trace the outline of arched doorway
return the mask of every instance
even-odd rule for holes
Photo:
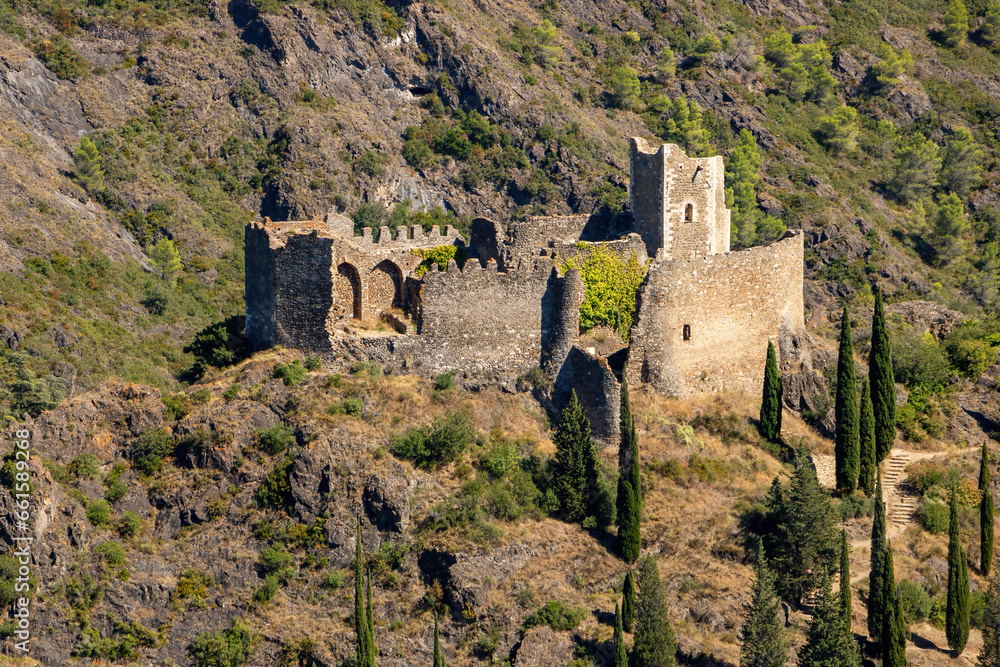
[[[339,264],[334,286],[334,307],[342,318],[348,318],[361,319],[362,313],[362,297],[360,276],[356,268],[347,262]]]
[[[403,278],[401,269],[390,260],[384,260],[374,267],[368,277],[367,291],[369,312],[376,317],[386,310],[403,307]]]

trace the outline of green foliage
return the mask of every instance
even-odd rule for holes
[[[281,421],[273,426],[265,429],[260,429],[255,436],[255,445],[260,449],[266,453],[272,455],[285,451],[292,447],[295,441],[291,427]]]
[[[941,186],[957,196],[966,198],[970,191],[978,186],[982,179],[982,164],[984,157],[984,153],[967,128],[959,126],[954,128],[943,150],[940,178]]]
[[[442,418],[437,418],[428,426],[410,428],[403,433],[391,437],[391,450],[394,455],[413,461],[417,466],[428,469],[447,464],[456,459],[473,440],[475,432],[469,413],[463,411],[455,411]]]
[[[101,157],[96,146],[89,137],[83,136],[80,141],[74,154],[75,171],[74,176],[78,183],[87,191],[93,195],[104,189],[104,174]]]
[[[836,426],[835,445],[836,473],[836,484],[838,491],[845,495],[853,493],[857,486],[860,458],[859,410],[853,353],[853,346],[849,313],[845,305],[842,315],[838,358],[835,413]]]
[[[448,261],[454,259],[460,268],[464,262],[464,255],[458,252],[458,247],[454,245],[444,245],[431,248],[419,249],[415,249],[411,251],[414,255],[421,257],[423,261],[419,264],[415,271],[415,276],[420,277],[429,270],[436,264],[439,271],[446,271],[448,267]]]
[[[626,650],[622,617],[620,606],[616,600],[615,619],[613,638],[613,667],[628,667],[628,658]]]
[[[602,246],[594,246],[580,267],[581,275],[586,287],[586,296],[580,310],[582,331],[587,331],[601,324],[613,328],[623,339],[628,340],[635,315],[636,294],[645,276],[647,267],[640,265],[634,252],[626,261]],[[565,268],[572,268],[571,263]]]
[[[623,109],[634,109],[639,105],[640,85],[636,70],[626,64],[614,69],[608,77],[606,84],[614,106]]]
[[[777,441],[780,437],[782,414],[782,402],[781,398],[782,392],[781,381],[777,366],[775,350],[773,344],[768,341],[761,406],[759,415],[761,436],[770,441]]]
[[[354,622],[355,626],[357,662],[359,667],[374,667],[375,663],[376,649],[374,634],[374,624],[372,610],[371,587],[371,578],[368,579],[367,602],[367,610],[364,604],[362,596],[363,592],[363,565],[364,561],[360,520],[356,532],[356,554],[354,564],[355,596]]]
[[[921,388],[930,391],[940,390],[947,385],[954,373],[945,352],[935,337],[927,331],[922,333],[907,325],[902,324],[891,330],[892,359],[895,378],[909,389]]]
[[[86,517],[91,524],[97,527],[107,527],[110,523],[110,518],[111,514],[109,504],[104,499],[92,501],[86,506]]]
[[[860,399],[859,432],[859,464],[858,487],[866,496],[871,497],[875,486],[876,458],[874,432],[874,418],[870,392],[870,384],[867,377],[860,380],[862,387]]]
[[[386,175],[385,165],[389,163],[390,159],[387,155],[369,150],[365,152],[354,161],[353,167],[356,172],[367,175],[371,177],[380,177]]]
[[[824,575],[820,584],[820,596],[813,609],[813,618],[809,625],[805,644],[800,651],[798,664],[802,667],[823,667],[827,665],[837,665],[841,667],[860,667],[860,655],[849,626],[844,619],[838,599],[832,592],[829,577]]]
[[[214,632],[199,633],[194,639],[188,649],[188,656],[194,663],[196,667],[240,667],[250,659],[254,647],[258,641],[258,637],[247,623],[238,619],[233,619],[230,629]]]
[[[980,667],[1000,667],[1000,569],[990,577],[984,603],[982,634],[982,647],[978,656]]]
[[[989,465],[990,455],[985,441],[984,440],[981,457],[978,488],[982,497],[980,504],[980,540],[981,550],[980,571],[983,576],[989,576],[992,568],[994,540],[994,508],[993,497],[990,485],[990,470]]]
[[[133,445],[130,457],[133,467],[142,474],[151,475],[159,471],[162,466],[163,459],[172,453],[174,448],[174,442],[171,433],[167,428],[153,431],[148,431],[140,436]]]
[[[405,26],[405,22],[399,15],[395,8],[386,4],[381,0],[312,0],[312,5],[318,9],[325,11],[337,9],[345,10],[356,24],[361,25],[371,34],[377,37],[394,37],[400,33]],[[270,6],[277,8],[270,13],[279,13],[281,8],[280,0],[256,0],[272,3]]]
[[[526,619],[522,626],[525,630],[538,626],[548,626],[556,631],[567,631],[576,629],[587,613],[586,609],[571,607],[559,601],[548,601]]]
[[[668,47],[664,47],[657,60],[657,78],[660,83],[665,83],[673,79],[676,73],[675,52]]]
[[[787,663],[788,645],[784,632],[780,601],[775,592],[775,576],[768,567],[762,544],[758,542],[753,582],[749,601],[743,604],[744,622],[739,636],[740,654],[740,667],[782,667]]]
[[[293,386],[304,381],[307,375],[307,371],[297,358],[286,364],[280,362],[276,363],[272,373],[272,377],[282,379],[286,386]]]
[[[733,149],[725,163],[725,174],[726,202],[731,211],[731,234],[732,244],[735,249],[746,248],[772,239],[763,237],[760,233],[764,216],[757,203],[757,185],[760,179],[759,172],[763,163],[763,159],[758,149],[756,140],[749,130],[741,129],[737,146]]]
[[[183,265],[180,259],[179,253],[175,247],[172,240],[164,237],[150,251],[150,257],[159,268],[162,278],[171,288],[176,287],[177,277],[183,269]]]
[[[128,491],[128,487],[118,478],[116,478],[111,481],[105,494],[105,498],[108,502],[113,504],[125,496]]]
[[[452,372],[440,373],[435,377],[434,384],[435,390],[440,391],[445,391],[453,387],[454,377]]]
[[[623,584],[622,617],[624,631],[632,633],[635,621],[637,604],[637,592],[632,567],[627,570]]]
[[[138,515],[130,511],[125,511],[122,517],[115,525],[115,530],[121,538],[126,539],[134,537],[140,533],[142,529],[142,520]]]
[[[557,65],[561,56],[562,48],[555,43],[558,35],[558,31],[548,19],[544,19],[540,25],[532,29],[532,33],[536,41],[534,58],[537,64],[547,69]]]
[[[894,151],[895,159],[892,175],[886,184],[887,190],[901,202],[908,203],[927,197],[939,183],[938,176],[942,162],[938,147],[921,133],[917,132],[899,140]]]
[[[946,615],[946,634],[949,646],[959,655],[964,649],[968,638],[970,622],[970,592],[966,558],[960,539],[958,503],[958,494],[953,487],[950,507],[948,562],[948,581]]]
[[[856,138],[859,130],[857,110],[852,107],[841,106],[833,110],[831,114],[820,119],[818,130],[828,148],[835,154],[844,154],[855,150],[857,146]]]
[[[985,41],[994,46],[1000,41],[1000,0],[990,0],[987,4],[983,23],[980,28],[980,35]]]
[[[931,612],[933,601],[925,588],[917,582],[909,580],[903,580],[898,583],[898,593],[904,618],[909,622],[918,623],[928,619]]]
[[[964,3],[960,0],[951,0],[943,18],[944,28],[943,34],[944,40],[950,47],[955,48],[962,47],[965,43],[969,27],[969,19],[968,12]]]
[[[715,35],[710,33],[702,37],[695,43],[694,47],[691,51],[692,56],[701,63],[710,62],[714,54],[722,51],[722,44]]]
[[[265,577],[264,582],[254,593],[254,601],[260,604],[264,604],[274,598],[280,587],[279,579],[277,575],[272,574]]]
[[[61,79],[80,77],[89,72],[90,66],[86,59],[78,52],[74,50],[68,39],[62,35],[55,35],[49,40],[38,39],[32,42],[31,46],[35,54],[45,65],[45,66]]]
[[[265,575],[278,574],[282,572],[287,568],[291,567],[292,563],[291,555],[275,544],[266,548],[260,555],[258,559],[258,563]]]
[[[909,72],[913,65],[913,57],[908,48],[903,48],[898,54],[889,44],[881,44],[878,51],[879,61],[872,66],[871,71],[880,87],[889,87],[898,83],[900,76]]]
[[[107,659],[114,662],[134,662],[141,658],[138,648],[151,648],[157,646],[157,636],[155,632],[136,622],[120,622],[115,619],[113,635],[108,637],[102,637],[98,630],[88,627],[82,629],[72,652],[72,656],[87,658]]]
[[[968,243],[965,238],[969,230],[969,224],[965,216],[965,205],[955,192],[940,197],[938,204],[938,213],[931,238],[941,264],[946,264],[962,256],[967,250]]]
[[[789,66],[797,60],[798,56],[798,50],[793,42],[791,34],[782,27],[777,31],[772,33],[764,38],[764,57],[769,61],[777,68],[784,68]]]
[[[257,503],[263,507],[289,507],[293,501],[288,475],[290,467],[294,461],[293,456],[286,456],[263,479],[257,493]]]
[[[700,108],[696,102],[689,102],[683,97],[679,96],[672,101],[665,97],[655,97],[650,100],[644,120],[651,131],[665,141],[680,145],[689,156],[707,156],[711,150],[709,131],[704,127],[704,117]]]
[[[840,600],[839,605],[845,626],[850,633],[852,618],[852,600],[850,568],[850,545],[847,538],[846,530],[842,529],[841,534],[839,578],[839,596]]]
[[[558,498],[563,515],[568,522],[575,523],[581,522],[594,514],[594,493],[597,487],[597,461],[589,421],[578,400],[575,390],[571,393],[570,401],[562,411],[559,425],[553,438],[556,447],[552,486]]]
[[[100,558],[110,565],[123,565],[125,562],[125,552],[123,546],[115,542],[106,542],[94,548],[94,553]]]
[[[887,667],[906,667],[907,663],[905,652],[907,636],[906,620],[903,614],[900,598],[896,593],[893,559],[893,554],[890,543],[885,556],[884,596],[887,606],[882,635],[882,666]]]
[[[916,517],[922,528],[931,533],[936,534],[944,534],[947,532],[949,523],[949,507],[944,503],[925,499],[919,504]]]
[[[879,464],[888,456],[895,438],[896,428],[896,394],[892,360],[892,354],[887,330],[881,289],[876,288],[872,328],[871,348],[869,356],[869,378],[875,426],[876,460]]]
[[[632,414],[627,380],[623,374],[620,399],[620,417],[619,472],[617,496],[616,519],[620,552],[627,563],[634,563],[639,557],[641,546],[641,481],[639,473],[638,446],[636,431]]]
[[[873,522],[871,535],[868,607],[868,635],[873,642],[878,643],[883,636],[887,601],[884,584],[886,563],[885,558],[887,542],[886,531],[886,515],[882,492],[881,476],[878,472],[874,498],[876,506]]]
[[[651,555],[647,555],[640,565],[639,576],[639,594],[636,612],[636,620],[632,656],[632,664],[644,667],[668,667],[676,664],[677,642],[668,616],[668,607],[656,561]]]

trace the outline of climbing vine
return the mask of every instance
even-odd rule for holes
[[[586,296],[581,308],[581,329],[585,332],[599,325],[605,325],[614,329],[624,340],[628,340],[635,314],[636,294],[645,276],[646,267],[640,264],[635,252],[626,260],[603,246],[595,246],[579,267],[586,287]],[[573,259],[563,264],[564,271],[577,266]]]
[[[443,245],[427,249],[415,249],[410,252],[424,259],[418,266],[415,271],[416,276],[420,277],[426,273],[434,264],[438,265],[439,270],[446,271],[449,260],[455,259],[460,269],[464,263],[466,256],[463,250],[454,245]]]

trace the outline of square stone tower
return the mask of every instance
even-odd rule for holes
[[[653,150],[642,137],[630,138],[630,200],[635,230],[646,244],[648,256],[654,257],[661,251],[664,258],[690,259],[695,257],[730,252],[730,211],[725,207],[724,165],[722,157],[690,158],[676,144],[663,144]]]

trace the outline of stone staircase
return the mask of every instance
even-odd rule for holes
[[[914,521],[918,502],[918,497],[905,486],[906,475],[905,470],[913,461],[924,457],[905,450],[895,449],[891,453],[889,459],[884,462],[882,482],[884,498],[887,510],[887,537],[891,538],[902,533],[909,524]]]

